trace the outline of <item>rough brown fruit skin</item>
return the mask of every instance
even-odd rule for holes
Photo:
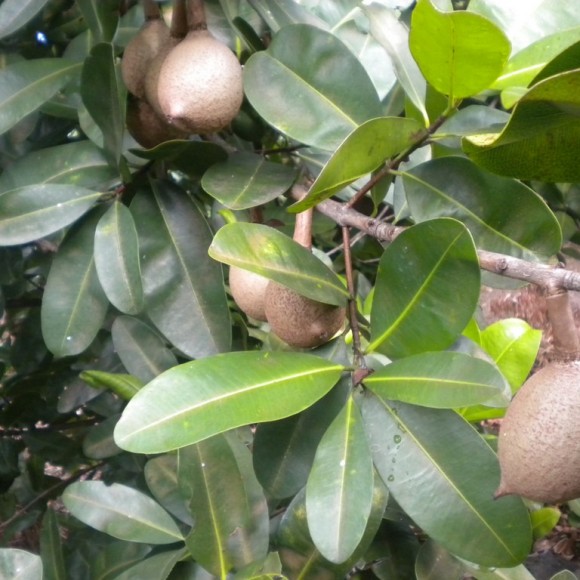
[[[580,497],[580,361],[562,363],[551,363],[534,374],[521,388],[510,405],[500,428],[498,444],[498,453],[501,469],[501,482],[495,497],[511,494],[516,494],[539,502],[557,503]]]
[[[248,270],[232,266],[229,273],[229,280],[230,290],[235,301],[239,308],[249,316],[257,320],[266,321],[265,306],[265,294],[269,281],[267,278]]]
[[[243,98],[242,69],[236,57],[227,46],[217,40],[207,31],[191,31],[168,55],[160,69],[158,87],[158,100],[167,122],[192,133],[210,133],[222,129],[232,121],[239,111]]]
[[[164,119],[165,117],[160,105],[158,95],[158,89],[160,73],[163,65],[168,55],[179,43],[180,39],[176,37],[169,36],[165,43],[161,46],[159,51],[150,62],[144,81],[144,88],[145,98],[157,115]]]
[[[274,334],[291,346],[303,348],[312,348],[328,342],[344,324],[345,314],[345,309],[340,307],[326,304],[312,300],[274,282],[270,282],[266,290],[265,307],[266,317]]]
[[[187,134],[174,127],[167,124],[158,116],[150,105],[145,100],[129,98],[127,105],[126,123],[128,131],[139,144],[146,148],[152,148],[168,140],[181,139],[185,139]]]
[[[169,38],[169,29],[165,22],[161,19],[146,21],[139,31],[126,47],[122,58],[121,67],[122,77],[129,92],[140,98],[144,98],[145,94],[145,78],[150,64],[153,59],[158,53]]]

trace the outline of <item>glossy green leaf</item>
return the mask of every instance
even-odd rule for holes
[[[37,185],[44,183],[57,183],[80,187],[105,191],[107,184],[117,176],[117,172],[113,171],[107,163],[102,151],[89,141],[80,141],[33,151],[24,156],[20,157],[7,167],[0,177],[0,196],[8,191],[26,186]]]
[[[455,557],[441,546],[429,538],[421,547],[418,553],[415,568],[416,580],[463,580],[465,577],[466,565]]]
[[[119,454],[123,451],[115,444],[113,434],[114,428],[120,416],[121,415],[114,415],[104,420],[100,423],[92,427],[83,441],[83,452],[86,457],[93,459],[105,459]]]
[[[460,222],[446,218],[441,218],[413,226],[397,237],[384,252],[380,262],[371,315],[371,343],[367,349],[371,353],[374,349],[392,358],[396,358],[427,351],[445,349],[453,343],[467,324],[477,305],[480,287],[480,272],[475,248],[470,234]],[[461,294],[456,291],[456,280],[461,280]]]
[[[116,62],[114,45],[103,42],[93,47],[90,54],[85,60],[81,77],[81,97],[88,112],[103,133],[105,154],[112,166],[118,166],[123,148],[123,136],[125,128],[125,111],[126,89],[121,77],[119,66]],[[103,93],[107,95],[107,99],[102,98]]]
[[[210,257],[225,263],[243,268],[264,276],[290,288],[303,295],[327,304],[344,305],[348,297],[348,291],[338,277],[307,249],[276,229],[263,225],[238,222],[223,226],[215,235],[209,250]]]
[[[4,0],[0,6],[0,39],[9,36],[24,26],[38,14],[48,2],[48,0]]]
[[[8,579],[27,580],[42,580],[43,576],[43,565],[40,556],[20,549],[12,548],[0,548],[0,577]]]
[[[475,135],[463,139],[463,149],[478,165],[495,173],[520,179],[556,182],[574,182],[580,180],[580,164],[577,163],[576,146],[580,139],[580,70],[573,70],[546,79],[533,86],[519,101],[513,112],[510,121],[501,133]]]
[[[577,576],[572,572],[568,570],[562,570],[551,577],[550,580],[577,580]]]
[[[79,378],[94,388],[103,389],[108,389],[117,395],[122,399],[127,400],[131,399],[142,387],[144,383],[136,377],[126,374],[112,373],[95,370],[88,370],[80,372]]]
[[[441,12],[428,0],[419,0],[413,11],[409,41],[412,54],[426,79],[437,91],[450,97],[453,101],[474,95],[487,88],[501,73],[508,59],[511,49],[510,43],[504,34],[494,23],[479,15],[466,11]]]
[[[419,354],[407,357],[382,367],[364,380],[364,384],[377,395],[383,398],[437,408],[450,408],[487,402],[493,399],[503,398],[506,407],[510,398],[505,393],[505,380],[495,367],[486,361],[461,353],[444,351]]]
[[[385,161],[409,147],[421,132],[422,128],[418,122],[413,119],[393,117],[380,117],[366,122],[354,130],[339,147],[326,164],[309,190],[308,194],[305,198],[291,206],[290,211],[299,212],[314,206],[318,203],[330,197],[361,177],[375,170]]]
[[[178,462],[176,453],[170,453],[157,456],[145,463],[144,474],[145,480],[149,489],[155,498],[166,510],[186,524],[190,526],[194,524],[189,507],[189,501],[185,498],[179,485],[178,476]]]
[[[346,46],[332,34],[315,27],[303,24],[284,26],[276,35],[266,51],[255,53],[246,63],[244,69],[244,87],[246,96],[261,117],[281,132],[302,143],[328,150],[334,150],[357,126],[370,119],[381,116],[381,108],[377,93],[364,68]]]
[[[110,302],[120,311],[129,314],[137,314],[143,309],[144,299],[139,258],[139,252],[137,232],[130,210],[123,204],[119,202],[115,202],[100,219],[95,232],[95,263],[100,282]]]
[[[531,527],[527,509],[520,498],[512,497],[505,501],[494,501],[493,496],[500,477],[498,461],[494,453],[477,432],[454,411],[428,408],[393,402],[367,394],[363,404],[362,413],[376,467],[401,508],[433,539],[456,555],[480,565],[504,567],[515,566],[524,560],[531,546]]]
[[[481,346],[493,359],[498,367],[509,382],[513,392],[519,389],[529,375],[537,356],[540,345],[542,334],[541,330],[536,330],[524,321],[519,319],[505,319],[490,325],[481,332]]]
[[[44,291],[41,310],[41,319],[42,333],[47,347],[56,357],[71,356],[84,351],[92,342],[103,323],[109,303],[98,279],[95,266],[93,253],[95,229],[101,212],[95,212],[71,231],[60,247],[52,263]]]
[[[306,504],[308,527],[315,545],[322,555],[331,562],[342,563],[352,555],[361,541],[367,526],[373,500],[374,476],[372,460],[359,409],[351,396],[324,435],[318,447],[306,488]]]
[[[248,352],[218,355],[184,364],[167,371],[152,381],[129,402],[115,431],[116,442],[122,448],[139,453],[163,452],[196,443],[214,435],[246,424],[275,420],[292,415],[308,407],[323,396],[337,382],[343,367],[312,355],[286,352]]]
[[[538,256],[546,258],[559,251],[562,242],[561,230],[556,218],[542,198],[527,186],[516,180],[497,176],[482,169],[467,159],[460,157],[445,157],[423,163],[404,174],[405,191],[410,209],[414,219],[420,222],[439,217],[452,217],[461,221],[466,225],[479,248],[534,261],[538,261]],[[521,219],[522,212],[526,215],[526,220]]]
[[[62,497],[64,504],[73,515],[86,524],[115,538],[133,542],[155,544],[168,544],[183,540],[183,536],[174,521],[163,508],[147,495],[130,487],[115,483],[108,485],[101,481],[83,481],[73,483],[67,487]]]
[[[147,545],[130,542],[118,541],[112,541],[100,549],[90,561],[90,578],[97,578],[101,580],[116,580],[119,575],[139,562],[146,558],[151,551],[151,547]]]
[[[42,559],[43,577],[44,580],[67,580],[67,577],[62,542],[56,514],[54,510],[49,508],[46,511],[42,519],[42,527],[40,535],[40,554]]]
[[[304,7],[291,0],[249,0],[249,4],[255,9],[271,30],[276,31],[285,26],[298,23],[306,23],[323,29],[326,28],[324,21],[317,17]]]
[[[409,46],[409,31],[405,24],[401,21],[394,10],[375,2],[362,7],[369,19],[372,36],[383,46],[389,56],[394,68],[397,79],[404,91],[406,96],[420,113],[425,125],[429,126],[429,117],[425,106],[426,96],[426,81],[411,53]]]
[[[176,550],[158,553],[143,560],[126,570],[119,575],[115,576],[115,580],[142,580],[148,577],[157,580],[164,580],[169,577],[170,573],[178,562],[187,557],[187,549]]]
[[[536,540],[545,537],[551,532],[558,522],[562,514],[558,508],[554,507],[543,507],[530,513],[534,538]]]
[[[0,245],[14,245],[27,243],[39,239],[63,228],[72,223],[89,210],[102,194],[73,185],[40,184],[27,186],[6,192],[0,196]]]
[[[443,124],[434,134],[438,143],[455,148],[459,148],[460,144],[459,140],[454,138],[468,135],[481,133],[485,130],[497,130],[498,127],[503,127],[509,120],[510,116],[507,112],[481,105],[468,105],[455,113],[447,120]]]
[[[74,77],[80,73],[81,65],[77,63],[60,58],[44,58],[18,62],[0,70],[0,134],[4,133],[29,114],[36,110],[70,82]]]
[[[231,326],[221,266],[207,256],[207,251],[212,239],[212,235],[204,216],[183,190],[167,182],[153,182],[153,193],[144,190],[134,198],[131,208],[138,231],[146,312],[159,331],[178,348],[189,356],[198,358],[230,349]]]
[[[327,394],[303,412],[278,421],[263,423],[257,426],[253,443],[253,452],[254,470],[259,481],[270,497],[282,499],[293,496],[305,486],[319,442],[332,421],[344,406],[350,387],[350,378],[342,380]]]
[[[119,316],[114,321],[111,330],[112,339],[117,353],[126,369],[133,375],[140,378],[143,383],[147,383],[162,372],[178,364],[177,357],[169,350],[160,335],[139,319],[126,316]]]
[[[531,574],[530,572],[524,564],[514,567],[503,568],[497,567],[488,567],[488,568],[466,564],[465,567],[466,574],[474,576],[479,580],[537,580],[537,577]]]
[[[115,0],[76,0],[84,18],[88,25],[95,42],[112,42],[117,27],[118,13],[118,6]]]
[[[178,451],[179,465],[179,479],[190,494],[190,509],[196,525],[186,539],[186,544],[193,558],[217,577],[224,578],[232,567],[240,569],[267,556],[269,543],[269,527],[268,508],[265,496],[253,473],[251,466],[251,454],[239,438],[220,434]]]
[[[246,152],[238,152],[230,156],[228,160],[214,165],[204,174],[201,184],[205,191],[220,202],[226,207],[235,210],[240,210],[257,206],[268,202],[285,193],[291,186],[296,176],[296,172],[293,168],[277,163],[270,162],[261,156]]]

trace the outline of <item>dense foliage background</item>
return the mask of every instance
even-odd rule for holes
[[[580,280],[548,269],[577,238],[580,209],[580,7],[576,0],[375,1],[279,0],[206,1],[209,28],[243,62],[245,101],[231,127],[215,135],[195,136],[144,149],[125,130],[127,94],[118,69],[123,50],[144,21],[136,2],[116,0],[5,0],[0,5],[0,521],[2,578],[400,578],[532,578],[523,565],[535,539],[548,535],[564,509],[575,526],[580,505],[544,506],[515,497],[492,499],[500,478],[493,433],[484,421],[499,418],[534,364],[541,334],[520,320],[504,320],[484,328],[477,315],[481,284],[513,287],[522,279],[580,290]],[[347,308],[350,320],[332,341],[311,351],[292,348],[239,310],[228,292],[228,264],[256,272],[315,300]],[[291,238],[296,213],[315,207],[312,254]]]

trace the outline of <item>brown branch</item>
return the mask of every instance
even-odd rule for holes
[[[203,0],[189,0],[189,30],[192,31],[203,30],[207,30],[207,24],[205,11],[204,4]]]
[[[580,352],[580,343],[569,298],[569,291],[558,289],[548,293],[546,300],[548,316],[553,331],[555,351],[556,357],[561,360],[576,360]]]
[[[146,21],[157,20],[162,18],[161,12],[158,4],[153,0],[143,0],[144,17]]]

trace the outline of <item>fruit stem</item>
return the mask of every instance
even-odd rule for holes
[[[158,20],[162,18],[161,13],[158,3],[153,0],[143,0],[143,6],[144,16],[146,21]]]
[[[170,37],[181,39],[186,36],[188,29],[186,6],[186,0],[175,0],[173,7],[172,20],[171,18]]]
[[[207,24],[204,4],[203,0],[189,0],[189,31],[207,30]]]
[[[312,246],[312,233],[313,207],[297,214],[295,223],[295,227],[293,237],[294,240],[307,249],[311,250]]]
[[[554,290],[548,290],[548,295],[546,299],[548,316],[553,331],[555,351],[555,356],[560,359],[578,358],[580,355],[580,342],[577,332],[573,312],[570,303],[568,290],[556,289]]]

